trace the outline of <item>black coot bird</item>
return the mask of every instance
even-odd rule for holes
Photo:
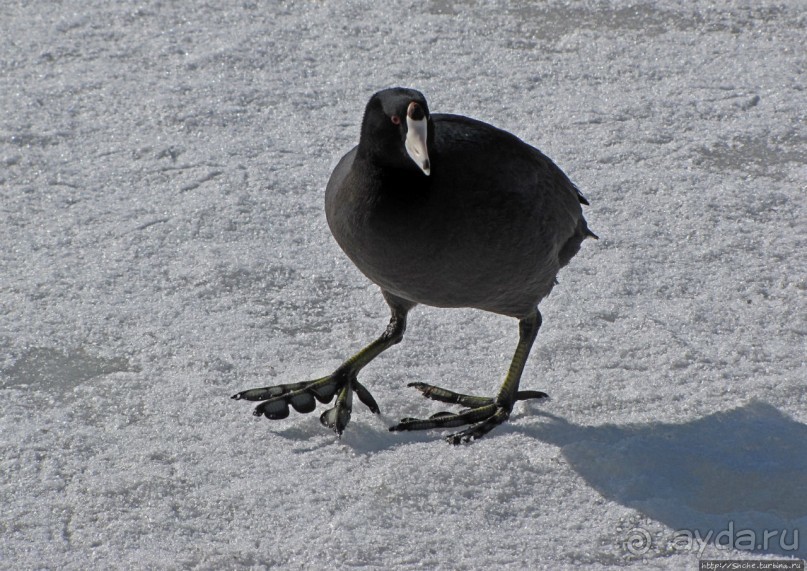
[[[322,414],[321,422],[341,434],[350,419],[353,393],[376,414],[379,408],[368,390],[356,379],[360,370],[382,352],[403,339],[408,311],[418,304],[440,307],[472,307],[519,319],[519,342],[504,381],[496,397],[469,396],[423,383],[411,383],[428,398],[465,407],[458,413],[441,412],[428,419],[405,418],[389,430],[396,431],[470,426],[446,439],[455,444],[478,438],[508,419],[516,400],[546,397],[542,391],[519,391],[519,383],[530,350],[542,322],[537,304],[552,291],[558,271],[571,260],[586,237],[594,237],[582,214],[581,204],[589,204],[568,177],[543,153],[509,133],[482,122],[459,115],[431,114],[423,94],[412,89],[394,88],[375,93],[366,106],[359,144],[341,159],[328,181],[325,199],[327,221],[339,245],[360,270],[379,287],[392,312],[387,330],[376,340],[343,363],[333,374],[316,380],[247,390],[232,397],[261,402],[253,413],[273,419],[286,418],[290,405],[299,412],[313,412],[317,402],[336,400],[335,406]]]

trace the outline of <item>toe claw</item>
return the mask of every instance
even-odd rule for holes
[[[353,386],[352,382],[347,382],[339,391],[334,407],[325,411],[320,418],[320,422],[325,426],[333,429],[340,437],[351,418],[352,404]]]
[[[320,417],[320,421],[322,425],[333,430],[340,436],[349,422],[351,415],[351,411],[343,407],[336,406],[325,411]]]
[[[548,398],[549,395],[547,393],[540,391],[528,390],[523,391],[518,391],[516,394],[516,400],[543,399]]]
[[[453,434],[448,436],[444,439],[450,444],[456,446],[463,442],[460,436],[456,434]]]
[[[421,423],[428,422],[421,419],[416,418],[412,417],[407,417],[400,419],[399,423],[388,428],[390,432],[406,431],[411,430],[416,430],[415,426]]]
[[[361,402],[367,406],[373,414],[379,414],[380,410],[375,400],[371,394],[358,380],[354,379],[352,382],[353,389]]]
[[[406,385],[409,387],[414,388],[421,392],[425,398],[431,398],[432,393],[437,387],[421,382],[411,382]]]
[[[406,424],[415,422],[420,420],[412,417],[401,418],[398,424],[389,427],[389,432],[394,432],[406,430]]]

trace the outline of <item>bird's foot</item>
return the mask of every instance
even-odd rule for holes
[[[471,441],[482,437],[495,427],[504,422],[509,418],[512,407],[498,403],[497,399],[467,395],[450,391],[424,383],[411,383],[407,386],[414,387],[421,391],[424,397],[443,402],[462,405],[469,408],[458,413],[440,412],[433,415],[428,419],[404,418],[397,425],[390,427],[389,431],[425,430],[439,428],[449,428],[467,425],[471,425],[467,429],[447,436],[445,440],[454,445]],[[538,391],[518,391],[515,396],[515,400],[541,399],[546,398],[548,394]]]
[[[282,419],[289,416],[289,404],[299,413],[311,413],[316,407],[316,400],[322,403],[330,403],[336,395],[335,407],[326,410],[319,419],[323,425],[334,430],[340,436],[349,422],[352,410],[352,397],[354,390],[360,401],[374,413],[379,413],[378,405],[368,390],[357,380],[356,375],[348,371],[338,370],[331,375],[310,381],[257,388],[240,392],[230,397],[237,400],[262,401],[253,411],[253,415],[266,417],[270,419]]]

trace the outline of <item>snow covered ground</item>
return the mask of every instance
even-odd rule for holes
[[[0,569],[355,568],[364,569],[697,568],[698,559],[807,557],[807,243],[806,14],[802,0],[690,2],[515,2],[405,1],[372,8],[370,2],[9,1],[0,9]],[[274,422],[251,417],[251,406],[227,398],[241,389],[320,377],[382,331],[389,316],[379,292],[345,259],[328,232],[322,205],[325,182],[337,159],[356,142],[364,103],[375,90],[395,84],[423,90],[434,112],[466,113],[512,131],[553,157],[592,202],[585,215],[602,240],[586,242],[541,308],[545,319],[521,386],[550,392],[550,402],[517,404],[512,422],[470,446],[449,447],[437,433],[391,434],[386,427],[402,416],[424,416],[443,409],[405,385],[419,380],[482,395],[496,392],[518,339],[515,320],[471,310],[415,309],[404,341],[369,366],[361,377],[383,408],[378,418],[358,404],[342,440],[319,425],[317,413]]]

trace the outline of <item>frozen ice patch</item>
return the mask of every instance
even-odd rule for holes
[[[43,347],[36,347],[28,350],[11,366],[0,372],[0,389],[14,386],[29,385],[54,391],[67,391],[84,382],[99,376],[119,372],[134,371],[126,358],[105,358],[89,355],[82,349],[65,352],[53,348]]]

